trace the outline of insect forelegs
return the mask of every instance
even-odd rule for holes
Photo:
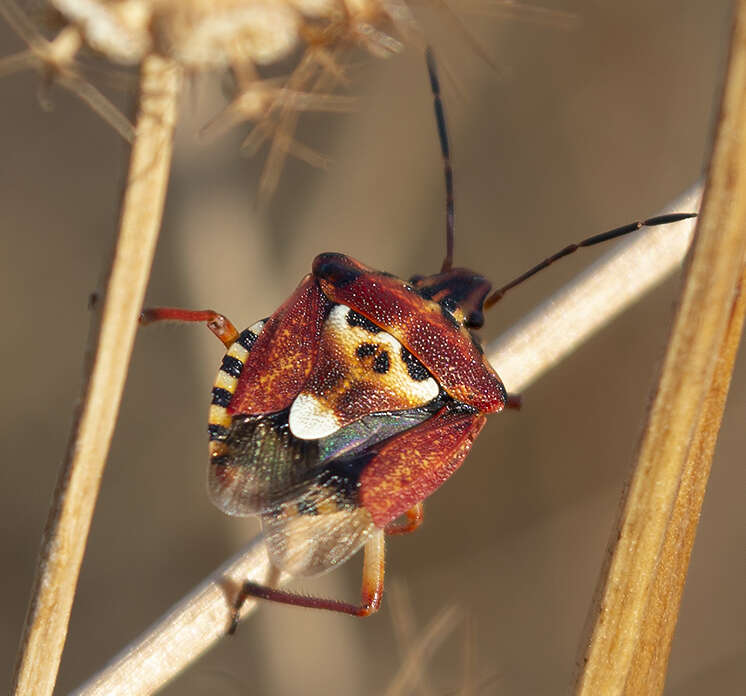
[[[211,310],[189,310],[165,307],[145,308],[141,313],[139,319],[140,325],[147,325],[159,321],[201,322],[205,322],[207,326],[223,343],[226,347],[230,347],[238,337],[239,333],[233,324],[223,315]]]
[[[385,543],[384,530],[378,528],[365,543],[364,551],[363,572],[360,605],[326,598],[313,597],[281,590],[249,581],[245,582],[235,602],[233,613],[233,620],[228,634],[234,633],[237,627],[241,607],[249,597],[253,597],[295,606],[327,610],[362,617],[375,613],[380,607],[383,593],[385,558]]]

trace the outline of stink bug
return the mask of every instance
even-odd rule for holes
[[[489,280],[469,270],[453,267],[454,208],[449,146],[435,63],[428,49],[427,60],[446,181],[446,256],[439,273],[402,280],[338,253],[321,253],[289,299],[271,316],[240,332],[217,312],[156,308],[143,311],[142,324],[160,320],[205,321],[227,348],[213,388],[209,417],[210,457],[208,488],[212,501],[228,515],[260,515],[272,566],[293,576],[313,576],[337,566],[364,546],[365,553],[360,604],[300,595],[247,581],[235,605],[233,631],[242,602],[249,596],[365,617],[379,608],[383,591],[385,535],[409,533],[421,524],[423,501],[459,468],[490,414],[517,405],[486,358],[473,330],[483,326],[483,313],[511,288],[558,259],[577,250],[639,229],[684,219],[690,214],[668,215],[626,225],[569,246],[492,293]]]

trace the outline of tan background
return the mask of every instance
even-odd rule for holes
[[[569,241],[655,212],[697,178],[705,166],[727,42],[729,3],[723,1],[543,0],[541,4],[574,12],[580,20],[574,29],[461,14],[500,69],[490,69],[436,12],[422,19],[441,60],[452,140],[457,192],[457,261],[502,283]],[[387,579],[405,589],[419,631],[446,605],[457,604],[474,625],[476,664],[471,676],[486,694],[555,694],[568,692],[581,628],[667,336],[680,277],[674,278],[524,394],[524,410],[492,418],[462,471],[427,503],[425,526],[415,535],[390,541]],[[435,270],[442,255],[443,200],[441,168],[423,59],[413,49],[385,63],[357,55],[352,93],[360,96],[360,111],[352,116],[305,117],[298,137],[335,158],[328,174],[291,161],[266,216],[252,207],[263,158],[245,161],[236,152],[243,128],[208,146],[196,142],[195,130],[221,106],[217,78],[186,100],[163,230],[148,302],[220,309],[242,327],[270,313],[295,285],[318,251],[339,250],[401,275]],[[0,435],[0,683],[9,681],[42,529],[76,399],[88,322],[87,297],[97,284],[116,222],[127,149],[109,128],[65,92],[53,88],[54,113],[45,113],[37,103],[38,77],[28,72],[0,80],[0,203],[3,424]],[[229,519],[210,506],[205,491],[207,397],[222,351],[205,329],[173,326],[148,329],[140,334],[86,555],[59,680],[59,694],[81,682],[254,534],[254,522]],[[400,664],[390,594],[381,614],[366,621],[269,605],[165,691],[169,694],[377,694],[390,684]],[[743,507],[746,383],[742,353],[719,444],[672,656],[667,695],[739,694],[746,688]],[[484,335],[491,338],[595,257],[589,250],[522,288],[491,313]],[[433,694],[455,693],[463,682],[464,625],[449,635],[427,668]],[[308,591],[349,598],[357,597],[361,563],[355,558],[346,568],[301,586]],[[21,43],[0,25],[0,56],[21,49]],[[108,91],[129,111],[127,94]]]

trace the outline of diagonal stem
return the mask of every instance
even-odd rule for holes
[[[123,204],[119,233],[109,274],[98,325],[93,333],[92,356],[87,369],[81,404],[76,415],[66,457],[60,472],[43,538],[40,557],[19,651],[11,694],[44,696],[53,690],[65,641],[70,613],[100,482],[113,432],[161,220],[170,168],[172,140],[180,85],[180,71],[170,62],[158,57],[150,57],[142,63],[138,121]]]

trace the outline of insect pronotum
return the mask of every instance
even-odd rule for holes
[[[271,565],[294,576],[314,575],[332,569],[364,547],[361,599],[357,604],[293,593],[246,581],[235,601],[231,631],[235,630],[241,605],[250,596],[294,605],[366,616],[380,608],[384,583],[385,536],[413,532],[423,520],[423,501],[459,468],[490,414],[519,404],[518,398],[508,394],[472,330],[483,326],[483,311],[496,303],[506,292],[555,261],[577,250],[650,226],[678,221],[692,214],[671,214],[628,224],[567,246],[492,293],[489,280],[465,268],[454,268],[454,198],[449,144],[435,61],[429,48],[426,55],[445,176],[446,204],[446,253],[440,272],[405,281],[337,253],[322,253],[288,300],[273,315],[239,332],[230,321],[216,311],[154,308],[143,311],[141,323],[163,320],[205,322],[227,348],[214,385],[209,416],[209,493],[213,502],[228,515],[260,515]]]

